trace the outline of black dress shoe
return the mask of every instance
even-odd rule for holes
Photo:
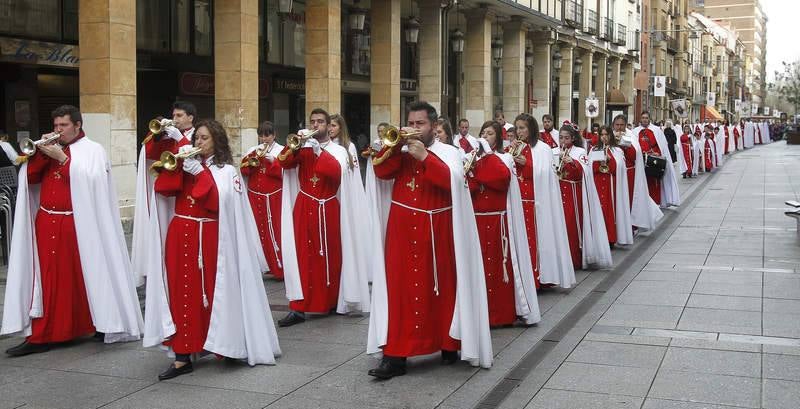
[[[279,327],[289,327],[301,323],[305,321],[305,316],[300,313],[295,312],[291,310],[285,317],[278,321]]]
[[[24,341],[24,342],[14,347],[10,348],[5,351],[9,356],[16,357],[24,356],[26,355],[46,352],[50,350],[49,344],[35,344]]]
[[[382,380],[387,380],[397,376],[401,376],[406,374],[406,368],[405,359],[399,358],[390,358],[384,357],[378,367],[368,371],[368,375],[375,377]]]
[[[459,356],[457,351],[448,351],[442,350],[441,353],[442,361],[442,365],[451,365],[457,363],[459,360]]]
[[[93,337],[93,340],[97,342],[104,342],[105,337],[105,333],[98,331],[96,331]]]
[[[159,374],[158,379],[162,381],[170,379],[186,374],[193,372],[193,367],[191,362],[189,362],[179,368],[178,368],[173,364],[165,371],[163,373]]]

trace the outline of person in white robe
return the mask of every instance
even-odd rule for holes
[[[681,202],[680,191],[678,187],[675,168],[668,147],[666,139],[661,128],[651,123],[649,112],[644,111],[641,116],[641,125],[633,130],[634,139],[638,139],[638,135],[640,135],[641,130],[646,128],[651,130],[655,136],[659,149],[666,160],[667,164],[664,175],[661,182],[661,203],[658,204],[663,208],[671,206],[680,206]]]

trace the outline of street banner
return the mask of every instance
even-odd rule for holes
[[[654,79],[654,86],[653,84],[654,90],[653,95],[657,97],[661,97],[665,96],[665,89],[666,77],[664,76],[655,76]]]
[[[734,104],[735,108],[735,112],[738,114],[741,114],[742,110],[742,100],[740,99],[735,99]]]
[[[714,92],[708,92],[707,95],[707,106],[715,107],[716,103],[716,93]]]
[[[688,111],[686,105],[686,99],[677,99],[675,100],[671,100],[670,102],[672,110],[675,116],[679,118],[688,118]]]
[[[594,118],[599,116],[599,102],[598,98],[594,97],[587,97],[585,101],[586,111],[586,118]]]

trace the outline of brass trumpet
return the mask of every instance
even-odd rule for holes
[[[506,151],[511,154],[513,158],[517,158],[521,155],[523,151],[527,141],[519,139],[517,139],[512,142],[512,145],[509,146]]]
[[[179,159],[186,159],[195,156],[201,152],[201,148],[195,147],[189,150],[175,154],[169,151],[166,151],[161,154],[159,161],[154,162],[151,166],[151,170],[156,171],[162,169],[169,171],[174,171],[177,167],[177,163]]]
[[[287,145],[292,151],[296,151],[300,149],[305,143],[308,139],[315,136],[319,131],[315,130],[306,133],[302,136],[298,136],[297,134],[291,134],[287,136]]]
[[[609,174],[608,157],[608,153],[606,148],[603,149],[605,157],[601,162],[598,168],[599,172],[607,174],[608,172]]]
[[[20,148],[22,152],[26,155],[30,156],[36,153],[38,147],[40,146],[47,145],[57,140],[62,134],[55,132],[41,138],[41,139],[37,141],[33,141],[32,139],[28,138],[23,139],[20,143]]]
[[[569,154],[569,152],[571,148],[567,149],[561,149],[561,152],[559,158],[559,164],[557,168],[557,175],[559,179],[564,179],[566,173],[564,167],[565,159]]]
[[[412,131],[408,132],[402,130],[397,127],[389,125],[385,127],[379,136],[382,142],[383,146],[387,146],[391,148],[397,145],[406,139],[416,137],[422,134],[418,131]]]
[[[154,135],[162,133],[165,129],[165,128],[170,126],[174,126],[174,121],[167,119],[154,119],[148,122],[148,127],[149,131]]]
[[[471,172],[477,162],[478,159],[484,156],[485,152],[483,150],[483,145],[479,144],[478,148],[469,153],[464,165],[464,173],[465,177],[470,172]]]
[[[256,154],[250,157],[247,162],[246,165],[251,167],[255,167],[259,166],[259,160],[264,157],[265,157],[267,153],[271,150],[272,144],[267,145],[266,143],[257,146],[254,152]]]

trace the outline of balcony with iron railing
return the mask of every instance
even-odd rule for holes
[[[629,50],[634,51],[639,51],[641,48],[641,35],[640,31],[636,30],[636,31],[629,32],[630,37],[627,46]]]
[[[604,16],[601,21],[599,37],[604,40],[613,41],[614,35],[614,21]]]
[[[598,35],[598,16],[596,11],[590,9],[586,11],[586,20],[585,24],[584,29],[588,34],[594,35]]]
[[[617,45],[625,46],[627,41],[627,26],[620,24],[616,24],[616,35],[612,42]]]
[[[583,14],[584,4],[583,0],[564,0],[562,4],[563,10],[562,16],[566,25],[576,29],[581,29],[583,22]]]

